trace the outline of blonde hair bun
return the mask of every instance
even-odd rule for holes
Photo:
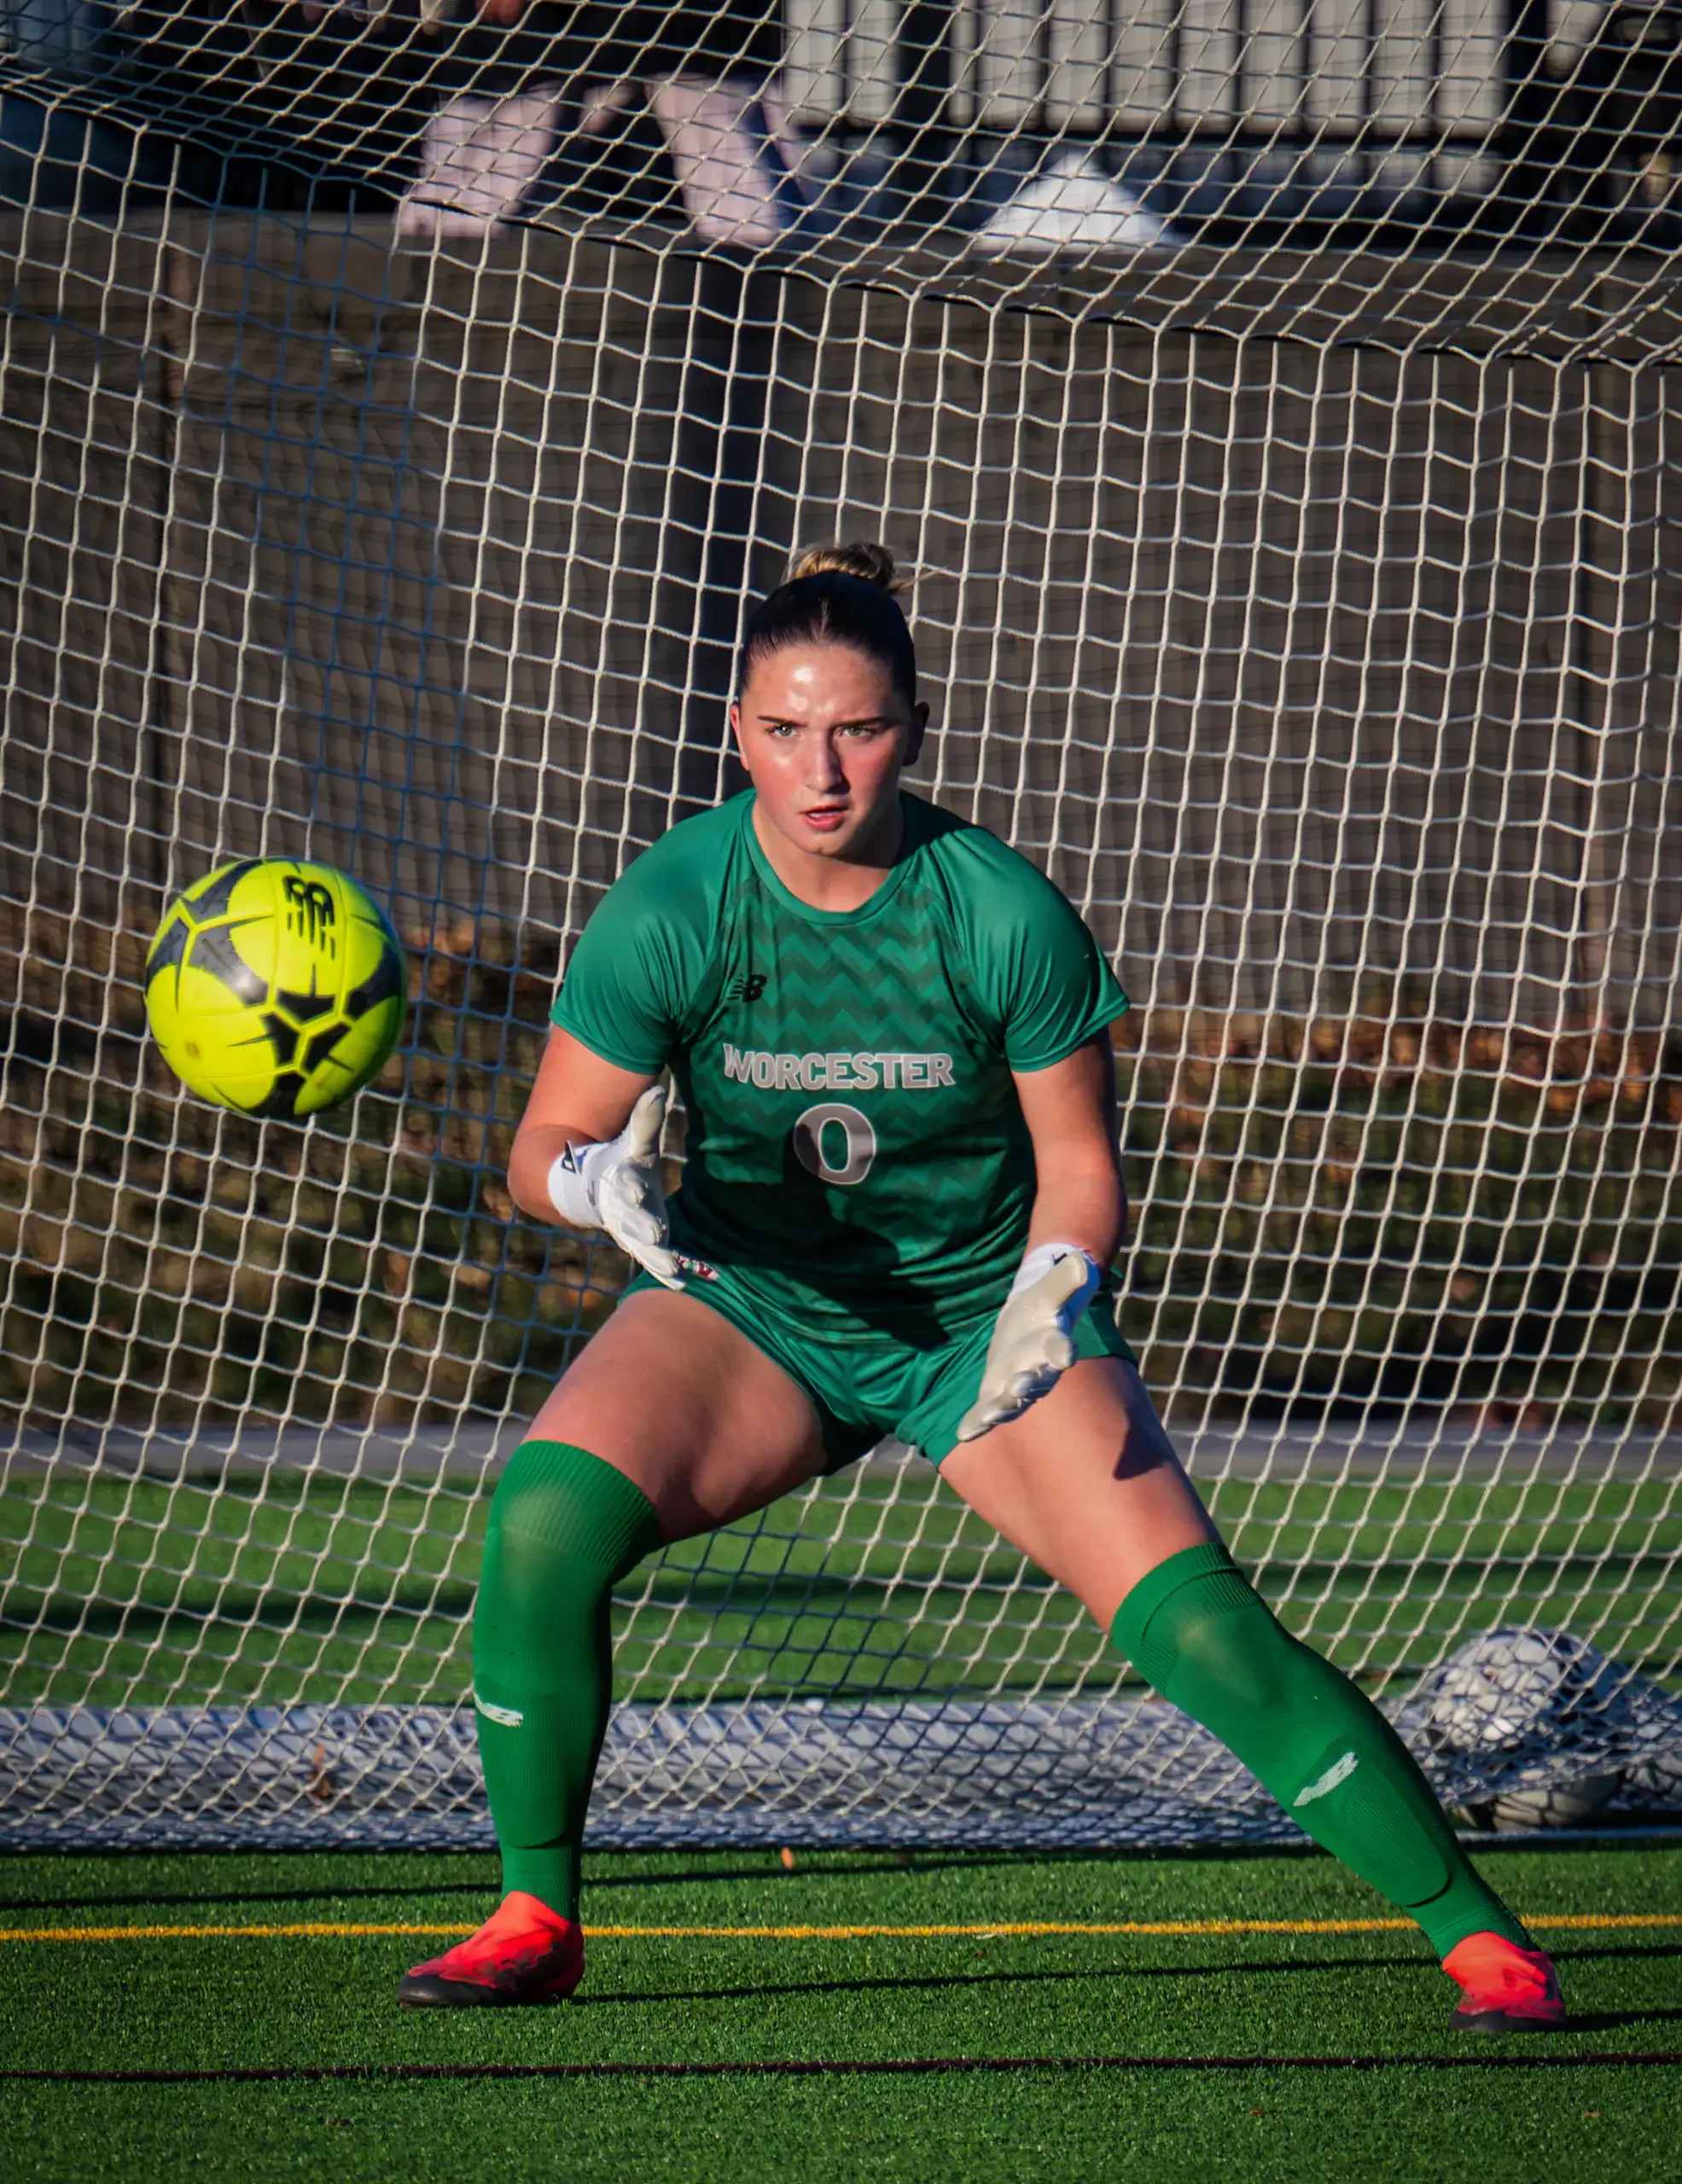
[[[798,556],[789,580],[792,582],[828,572],[841,573],[869,582],[892,595],[908,589],[910,579],[896,576],[894,559],[886,546],[877,542],[854,541],[827,543],[808,548]]]

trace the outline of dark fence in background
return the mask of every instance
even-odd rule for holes
[[[14,280],[3,399],[6,745],[0,801],[7,896],[101,921],[150,921],[165,892],[232,854],[305,852],[352,867],[395,900],[403,922],[492,919],[571,931],[629,854],[726,778],[719,749],[742,599],[775,579],[791,542],[877,534],[920,571],[912,605],[940,732],[927,786],[1041,859],[1079,901],[1140,998],[1254,1010],[1347,1010],[1371,982],[1410,979],[1427,1012],[1532,1023],[1674,1020],[1682,912],[1675,671],[1682,598],[1676,369],[1233,340],[845,291],[534,233],[450,258],[393,255],[376,226],[313,234],[224,218],[119,232],[37,221]]]
[[[960,228],[1053,146],[1091,148],[1184,236],[1225,243],[1413,239],[1430,248],[1505,235],[1600,248],[1617,240],[1673,249],[1682,241],[1682,6],[1672,0],[721,0],[717,7],[533,0],[512,27],[483,23],[470,0],[371,0],[312,10],[283,0],[139,0],[113,17],[85,0],[0,0],[0,90],[15,107],[0,141],[0,200],[108,212],[177,195],[224,206],[375,209],[414,178],[428,119],[452,96],[500,97],[544,84],[568,99],[544,199],[565,218],[683,218],[661,132],[636,99],[620,114],[584,120],[585,87],[677,74],[754,86],[777,73],[806,140],[801,188],[815,203],[806,228],[869,243],[907,229]]]

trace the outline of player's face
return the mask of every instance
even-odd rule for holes
[[[889,861],[897,849],[899,833],[898,787],[901,770],[916,758],[928,716],[926,704],[908,706],[884,666],[848,646],[830,643],[789,647],[759,660],[731,715],[732,726],[764,819],[795,849],[822,857],[854,862]]]

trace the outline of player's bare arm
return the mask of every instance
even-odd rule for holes
[[[538,1220],[554,1221],[560,1217],[547,1188],[554,1163],[568,1147],[611,1141],[624,1129],[639,1097],[656,1081],[650,1073],[623,1069],[597,1055],[563,1030],[552,1026],[510,1154],[507,1181],[515,1204]]]
[[[1065,1059],[1042,1070],[1013,1072],[1014,1086],[1033,1141],[1037,1185],[1027,1235],[1028,1248],[1066,1240],[1080,1246],[1100,1266],[1109,1266],[1125,1242],[1127,1208],[1116,1132],[1116,1085],[1113,1048],[1107,1033],[1088,1041]]]
[[[680,1290],[690,1275],[710,1271],[670,1252],[660,1159],[666,1102],[665,1090],[644,1072],[623,1069],[604,1060],[556,1027],[553,1031],[510,1160],[509,1188],[515,1203],[538,1217],[608,1234],[643,1271],[668,1289]]]

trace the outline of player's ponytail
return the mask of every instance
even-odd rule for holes
[[[911,579],[897,575],[893,557],[888,549],[880,542],[856,541],[822,544],[806,549],[798,555],[788,581],[791,583],[829,572],[855,577],[893,595],[908,589]]]
[[[885,667],[908,706],[916,702],[916,659],[909,626],[895,595],[909,580],[896,576],[893,557],[886,546],[875,542],[850,542],[808,548],[798,556],[789,578],[769,595],[751,617],[743,641],[737,688],[741,692],[758,661],[791,646],[812,643],[839,643],[863,653]]]

